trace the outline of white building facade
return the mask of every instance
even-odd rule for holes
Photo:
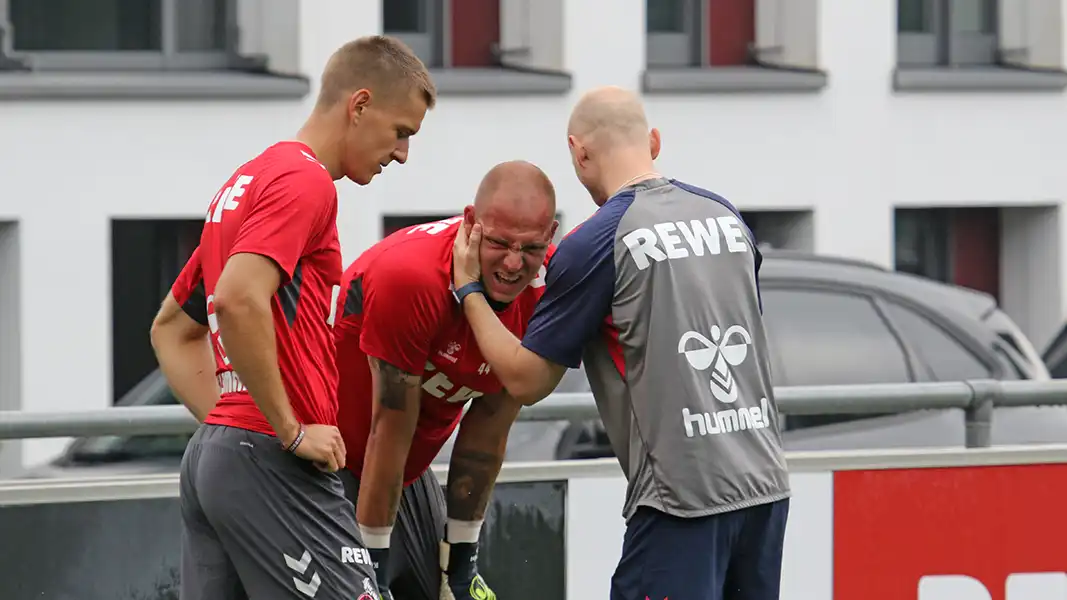
[[[384,13],[381,0],[148,0],[148,14],[125,15],[109,0],[0,0],[0,409],[51,411],[107,407],[152,365],[147,326],[175,267],[149,263],[178,263],[217,188],[237,166],[273,142],[293,135],[312,106],[319,74],[330,52],[347,40],[388,29],[408,40],[433,67],[441,98],[412,144],[408,165],[391,167],[367,188],[339,181],[341,239],[346,263],[400,220],[452,216],[470,201],[482,174],[499,161],[524,158],[541,166],[556,183],[563,230],[572,228],[596,208],[572,174],[564,132],[570,108],[584,89],[609,83],[643,91],[650,122],[663,133],[662,173],[722,193],[750,217],[759,237],[774,245],[860,258],[978,287],[995,294],[1040,350],[1065,317],[1064,202],[1067,192],[1066,0],[779,0],[685,0],[646,8],[646,0],[392,0]],[[65,440],[37,440],[0,457],[29,464],[54,456]],[[45,19],[36,5],[59,11]]]

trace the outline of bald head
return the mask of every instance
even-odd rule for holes
[[[647,146],[649,127],[640,98],[635,93],[616,86],[604,86],[591,90],[583,95],[573,109],[568,126],[568,133],[582,141],[585,145],[593,147],[640,146]]]
[[[479,249],[483,284],[491,301],[505,304],[511,301],[534,280],[543,264],[549,246],[558,226],[555,216],[555,196],[553,184],[542,170],[527,161],[509,161],[494,166],[484,177],[477,191],[474,203],[464,208],[464,220],[470,225],[479,224],[483,233]]]
[[[480,217],[488,211],[500,210],[509,213],[515,218],[527,217],[534,218],[541,215],[547,215],[550,220],[555,215],[555,199],[554,186],[544,172],[535,165],[526,161],[516,160],[502,163],[495,166],[483,177],[476,194],[474,205],[476,217]]]

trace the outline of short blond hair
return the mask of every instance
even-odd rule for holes
[[[347,95],[359,89],[365,88],[389,97],[399,94],[407,95],[414,91],[420,93],[428,108],[433,108],[436,102],[436,88],[425,65],[406,44],[396,38],[383,35],[375,35],[362,37],[347,43],[334,52],[324,69],[317,106],[321,108],[331,106],[345,99]]]

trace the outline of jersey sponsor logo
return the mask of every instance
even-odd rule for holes
[[[455,385],[444,372],[437,371],[435,366],[431,362],[427,361],[425,368],[427,373],[436,371],[433,375],[425,378],[422,385],[422,389],[433,397],[443,399],[447,396],[447,403],[464,403],[469,400],[484,396],[483,392],[477,391],[465,386],[461,386],[453,393],[452,391]]]
[[[733,215],[701,220],[695,219],[688,222],[682,221],[658,223],[649,228],[638,228],[625,235],[622,240],[635,264],[640,270],[647,269],[654,262],[687,258],[691,256],[719,255],[724,251],[731,253],[747,252],[749,248],[744,231],[738,219]]]
[[[243,196],[247,187],[253,180],[253,176],[243,175],[239,175],[231,186],[228,186],[218,192],[210,204],[206,218],[204,223],[220,223],[225,212],[235,210],[240,204],[237,199]]]
[[[1067,597],[1067,572],[1048,572],[1046,573],[1012,573],[1004,580],[1003,600],[1062,600]],[[994,593],[982,582],[972,577],[963,575],[935,575],[922,577],[919,581],[917,600],[993,600]]]
[[[372,561],[367,549],[358,547],[341,547],[340,555],[342,564],[349,564],[349,563],[372,566]]]
[[[247,392],[247,389],[241,381],[238,375],[233,371],[225,371],[216,375],[220,394],[229,394],[243,392]]]
[[[225,351],[218,323],[218,319],[214,304],[214,294],[209,294],[206,299],[207,318],[212,345],[216,355],[224,366],[230,365],[230,361]]]
[[[463,220],[462,215],[434,222],[421,224],[414,226],[407,231],[406,235],[410,235],[417,232],[423,232],[431,235],[435,235],[445,231],[455,224]]]
[[[690,367],[698,371],[712,370],[709,380],[710,389],[714,398],[725,404],[734,404],[739,398],[739,387],[732,371],[744,363],[748,356],[752,340],[750,333],[740,325],[728,326],[724,332],[717,324],[710,328],[710,339],[697,331],[686,331],[679,340],[678,352],[684,356]],[[766,397],[760,399],[759,406],[732,408],[709,412],[692,412],[687,408],[682,408],[682,418],[687,437],[711,435],[768,427],[769,402]],[[686,349],[690,341],[697,341],[703,347]]]

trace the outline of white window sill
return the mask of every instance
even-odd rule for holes
[[[828,75],[820,71],[806,71],[768,68],[753,66],[727,67],[656,68],[646,70],[642,77],[642,89],[647,93],[808,93],[821,91],[828,83]]]
[[[0,73],[0,100],[26,100],[49,99],[67,100],[194,99],[303,99],[311,90],[307,78],[223,71],[209,72],[48,72],[10,71]]]
[[[893,89],[897,91],[912,92],[981,92],[1014,91],[1051,91],[1058,92],[1067,89],[1067,72],[1048,70],[1033,70],[992,66],[964,67],[963,68],[939,67],[898,67],[893,73]]]

